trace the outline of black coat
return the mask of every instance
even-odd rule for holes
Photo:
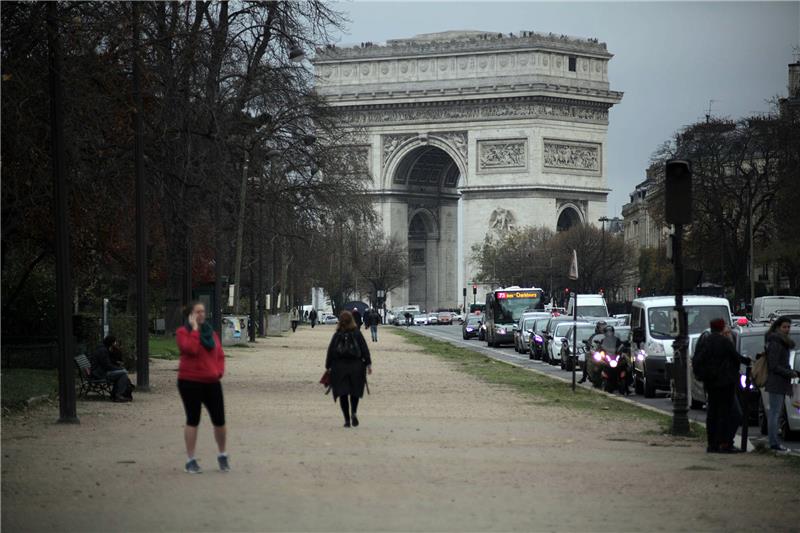
[[[767,335],[767,347],[766,351],[768,370],[768,375],[765,387],[766,392],[788,395],[792,395],[792,387],[790,381],[796,374],[791,368],[789,359],[790,355],[790,350],[795,347],[792,339],[784,335],[776,333],[771,333]]]
[[[367,376],[367,366],[371,366],[371,357],[368,345],[360,331],[358,329],[348,332],[335,332],[328,347],[325,367],[331,371],[330,379],[331,389],[333,393],[334,400],[341,396],[352,395],[363,397]],[[352,335],[360,352],[358,356],[338,353],[337,346],[342,335]]]
[[[703,347],[708,358],[709,379],[703,384],[708,387],[722,387],[734,385],[739,382],[740,370],[740,364],[745,363],[749,363],[749,359],[742,356],[737,352],[734,343],[728,338],[721,334],[713,332],[702,339]]]
[[[109,349],[104,345],[100,345],[96,351],[93,354],[90,360],[92,374],[95,378],[102,379],[106,377],[107,373],[116,370],[120,370],[121,367],[114,365],[111,359],[111,355]]]
[[[358,328],[361,328],[363,324],[363,321],[361,313],[357,310],[354,309],[352,312],[353,317],[356,324]]]

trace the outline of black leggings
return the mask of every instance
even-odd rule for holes
[[[352,407],[352,414],[355,415],[357,414],[357,409],[359,401],[359,397],[357,395],[345,396],[340,396],[339,400],[340,406],[346,420],[350,420],[351,405]]]
[[[215,427],[225,426],[224,404],[222,388],[220,382],[212,383],[206,383],[184,380],[178,380],[178,388],[184,407],[186,415],[186,426],[197,427],[200,421],[202,405],[205,405],[211,419],[212,423]]]

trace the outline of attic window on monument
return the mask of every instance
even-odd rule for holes
[[[569,56],[568,61],[568,68],[570,72],[576,72],[577,70],[577,58],[574,56]]]

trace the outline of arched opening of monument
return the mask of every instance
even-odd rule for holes
[[[561,213],[557,221],[557,231],[563,231],[567,230],[576,225],[581,223],[581,219],[579,213],[575,209],[571,207],[566,207]]]
[[[408,211],[408,247],[409,259],[408,304],[417,305],[429,312],[444,308],[454,308],[458,306],[458,267],[457,263],[458,229],[457,223],[459,194],[457,188],[460,176],[459,166],[446,151],[436,146],[424,145],[409,151],[397,165],[392,181],[392,189],[406,197]]]

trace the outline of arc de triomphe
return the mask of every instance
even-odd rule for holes
[[[476,31],[428,34],[378,45],[320,49],[315,59],[318,92],[341,111],[343,126],[357,127],[366,132],[362,149],[367,155],[375,201],[386,234],[395,236],[408,243],[411,280],[390,295],[388,305],[418,304],[429,310],[456,307],[462,303],[462,287],[470,287],[476,268],[469,260],[472,244],[482,242],[488,232],[524,225],[562,229],[582,221],[593,222],[605,214],[607,192],[605,153],[609,108],[620,101],[623,94],[609,89],[607,69],[612,56],[598,40],[525,32],[515,36]],[[487,287],[480,287],[479,300]]]

